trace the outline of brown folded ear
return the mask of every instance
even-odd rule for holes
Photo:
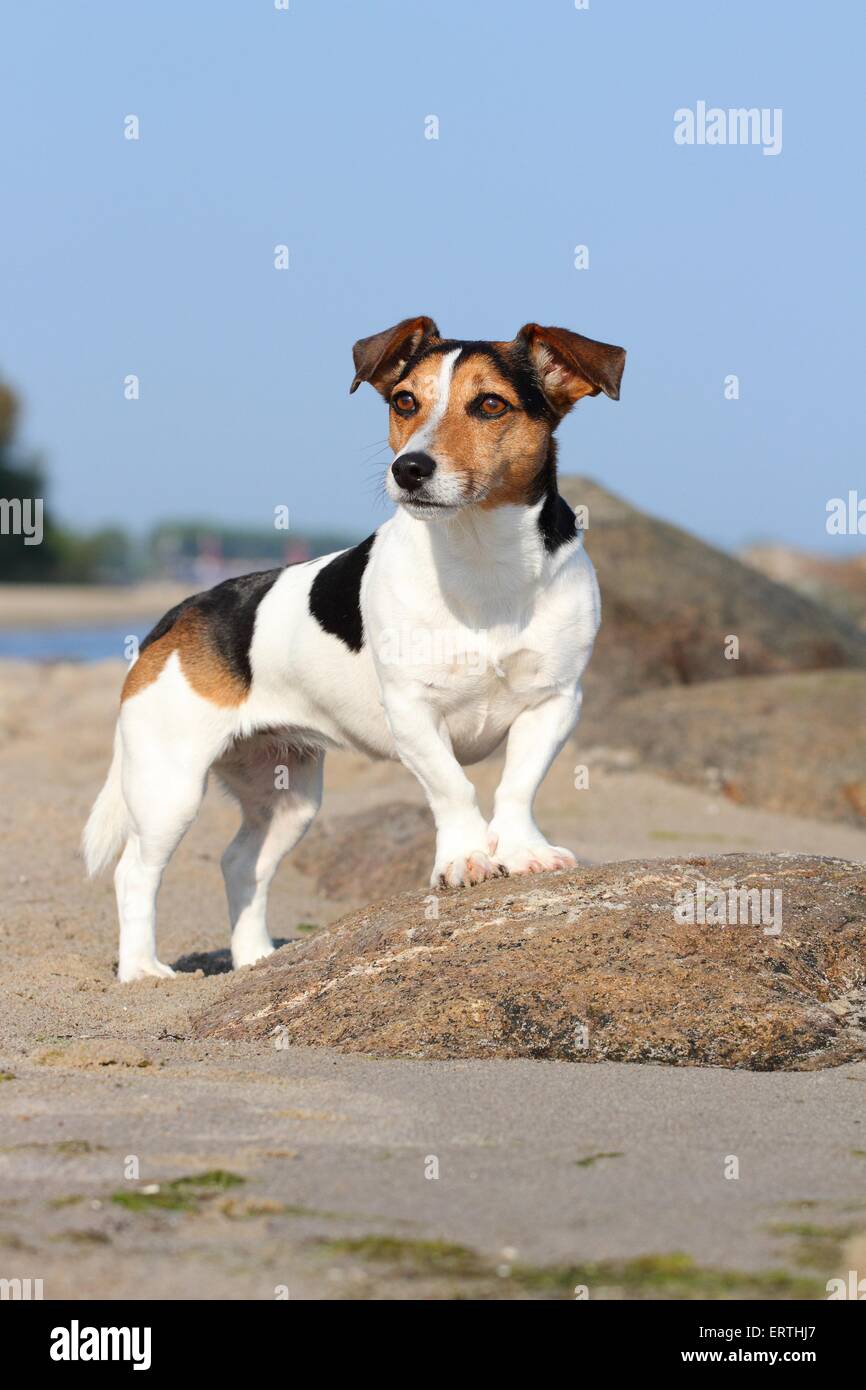
[[[399,379],[405,365],[422,344],[439,339],[439,331],[434,321],[426,316],[418,316],[401,321],[395,326],[356,342],[353,348],[353,356],[356,372],[350,388],[352,394],[363,381],[368,381],[382,394],[387,397],[393,384]]]
[[[564,414],[583,396],[603,393],[617,401],[626,355],[624,348],[593,340],[563,328],[542,326],[531,323],[524,326],[517,335],[517,341],[523,342],[528,350],[544,395],[558,413]]]

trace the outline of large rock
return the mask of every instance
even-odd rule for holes
[[[745,548],[739,553],[744,562],[777,582],[793,588],[852,621],[862,629],[866,629],[866,552],[839,557],[800,550],[783,544],[757,543]]]
[[[652,687],[793,671],[840,667],[866,668],[866,634],[849,621],[670,524],[648,516],[587,478],[563,477],[559,488],[572,506],[586,505],[590,511],[585,546],[597,569],[602,595],[603,622],[587,677],[587,690],[599,689],[619,695]],[[725,659],[725,641],[730,634],[739,638],[739,659]]]
[[[194,1036],[258,1040],[269,1045],[316,1044],[373,1055],[436,1058],[551,1058],[588,1062],[607,1059],[759,1069],[815,1069],[866,1056],[866,868],[841,861],[806,857],[732,855],[711,859],[633,861],[555,874],[500,880],[440,895],[402,894],[348,916],[314,938],[285,947],[261,965],[232,978],[221,997],[193,1021]],[[675,907],[680,890],[698,893],[700,884],[727,892],[732,886],[781,894],[781,932],[772,896],[762,921],[725,925],[677,921]]]
[[[582,757],[592,768],[594,744],[602,757],[622,766],[638,766],[741,802],[792,815],[845,821],[862,827],[866,821],[866,671],[821,671],[649,690],[608,705],[590,700],[577,734]]]
[[[339,816],[324,824],[317,823],[292,856],[292,866],[314,878],[317,892],[336,902],[361,901],[379,898],[404,890],[414,889],[428,882],[435,857],[435,836],[433,819],[427,807],[401,801],[394,801],[351,814]]]

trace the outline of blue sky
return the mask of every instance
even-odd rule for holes
[[[621,402],[586,400],[560,428],[562,471],[588,473],[640,505],[726,546],[761,536],[833,551],[864,543],[825,534],[825,502],[865,483],[864,446],[862,6],[835,0],[595,0],[582,12],[569,0],[292,0],[286,13],[267,0],[44,1],[5,9],[0,40],[3,307],[0,311],[0,373],[25,399],[24,443],[40,449],[50,470],[54,511],[82,527],[117,521],[137,532],[163,516],[203,516],[269,526],[275,504],[288,504],[297,526],[335,525],[362,535],[388,515],[375,490],[387,456],[369,457],[386,435],[385,407],[368,387],[349,398],[352,342],[412,313],[430,313],[449,336],[508,338],[527,320],[558,324],[629,348]],[[676,146],[673,112],[697,103],[783,109],[783,149],[775,158],[752,146]],[[275,244],[290,246],[290,270],[273,269]],[[123,399],[126,374],[140,376],[140,400]],[[123,139],[126,115],[139,116],[140,141]],[[589,246],[589,270],[574,270],[574,245]],[[740,400],[724,399],[724,378],[739,376]],[[438,116],[439,140],[424,139],[426,116]]]

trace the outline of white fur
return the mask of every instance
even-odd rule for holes
[[[435,386],[435,398],[432,408],[423,423],[411,434],[398,454],[394,458],[393,463],[406,454],[414,452],[425,452],[433,442],[439,425],[447,411],[454,366],[461,351],[459,347],[443,355]],[[459,499],[442,495],[443,484],[447,492],[448,480],[441,469],[437,469],[435,476],[427,486],[428,494],[436,500],[448,503]],[[397,503],[405,500],[405,494],[396,482],[390,468],[386,480],[386,492]],[[459,479],[451,478],[452,486],[459,487]]]
[[[88,874],[92,876],[102,871],[114,858],[125,842],[129,827],[129,818],[122,791],[121,778],[122,746],[119,723],[115,728],[113,756],[108,775],[93,807],[83,833],[82,847]]]
[[[364,646],[358,654],[321,628],[308,610],[312,578],[331,556],[285,570],[260,604],[250,653],[253,677],[248,697],[239,707],[218,708],[191,690],[174,653],[157,679],[123,703],[111,770],[84,833],[88,869],[96,872],[128,836],[115,876],[120,922],[119,979],[172,974],[156,955],[156,899],[164,867],[197,812],[211,767],[242,804],[242,826],[223,857],[235,965],[250,964],[273,949],[265,921],[267,890],[280,859],[303,836],[320,802],[322,753],[331,746],[356,749],[373,756],[401,759],[418,777],[433,812],[438,836],[431,884],[457,886],[502,873],[573,865],[569,852],[548,844],[534,822],[531,805],[540,782],[577,721],[582,677],[601,616],[597,584],[580,536],[548,555],[537,528],[538,507],[467,508],[427,519],[402,509],[377,532],[361,586]],[[488,755],[507,736],[506,762],[489,825],[462,768]],[[443,362],[438,405],[446,406],[452,354]],[[288,787],[278,784],[278,768],[288,769]]]

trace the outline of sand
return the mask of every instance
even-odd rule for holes
[[[591,1280],[594,1296],[739,1291],[754,1297],[820,1291],[864,1225],[866,1065],[854,1063],[820,1075],[772,1076],[704,1069],[532,1062],[379,1062],[316,1050],[185,1040],[188,1020],[226,989],[227,925],[218,860],[236,825],[236,810],[214,790],[167,873],[161,900],[160,955],[180,970],[179,979],[122,987],[113,980],[116,926],[110,877],[87,883],[77,849],[81,826],[106,770],[122,664],[32,666],[0,664],[0,815],[2,894],[0,1080],[0,1277],[42,1277],[47,1297],[271,1298],[284,1284],[294,1297],[568,1297],[575,1269]],[[572,784],[578,749],[568,748],[551,772],[538,802],[540,824],[587,862],[698,852],[780,850],[866,860],[866,830],[758,811],[640,773],[608,771],[580,792]],[[395,800],[420,803],[420,791],[404,769],[342,754],[329,759],[323,821]],[[278,939],[289,940],[365,901],[333,901],[287,861],[272,892],[271,927]],[[487,800],[496,777],[496,760],[472,772]],[[198,1187],[164,1185],[201,1173],[223,1174]],[[740,1179],[723,1177],[725,1155],[739,1156]],[[424,1177],[431,1156],[439,1159],[439,1179]],[[718,1281],[709,1269],[732,1271],[733,1285]],[[693,1268],[670,1258],[679,1250],[695,1261]]]
[[[0,628],[60,628],[69,624],[93,625],[106,624],[132,619],[155,619],[190,594],[189,586],[166,581],[153,581],[137,585],[123,586],[105,586],[0,584]]]

